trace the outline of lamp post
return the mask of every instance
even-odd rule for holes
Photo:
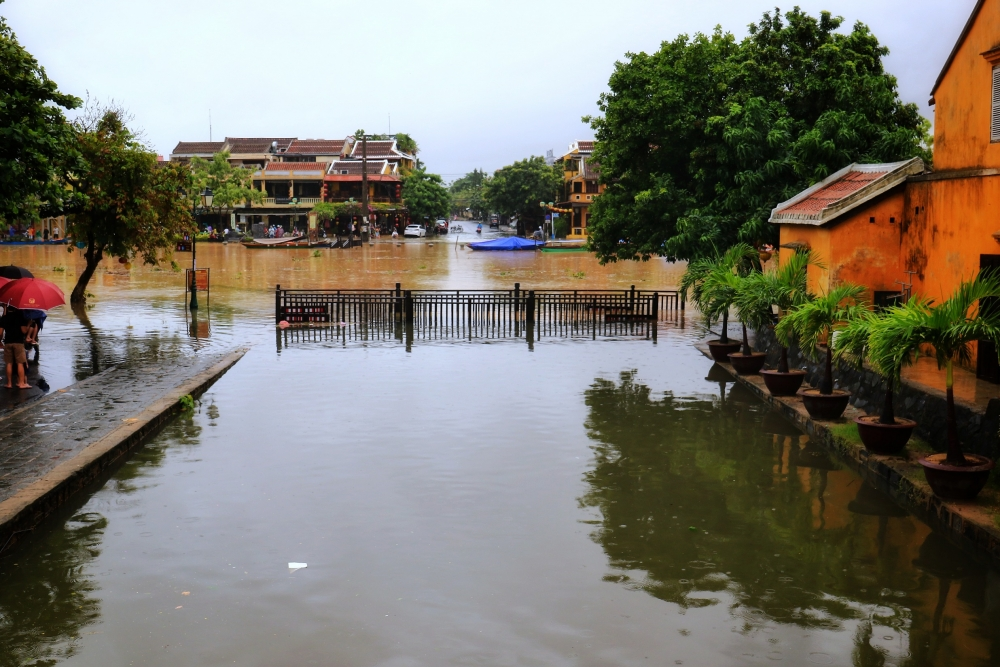
[[[197,204],[197,197],[192,201],[193,216],[195,219],[195,231],[192,237],[192,242],[191,246],[192,252],[191,291],[191,295],[189,307],[192,310],[198,310],[197,291],[196,268],[196,239],[198,231],[197,218],[199,211]],[[201,202],[204,208],[211,208],[213,201],[213,193],[210,187],[206,187],[204,191],[200,194]]]

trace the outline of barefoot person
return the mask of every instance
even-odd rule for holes
[[[4,359],[6,366],[7,388],[11,388],[15,369],[18,377],[17,388],[22,389],[30,388],[26,381],[25,372],[27,361],[24,345],[26,333],[28,327],[26,322],[18,309],[8,306],[0,320],[0,344],[4,351]]]

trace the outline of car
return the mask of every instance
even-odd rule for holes
[[[421,226],[416,224],[412,224],[407,226],[404,230],[403,236],[406,237],[414,236],[415,237],[424,237],[426,233],[425,229]]]

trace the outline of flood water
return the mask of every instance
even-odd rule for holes
[[[413,243],[324,253],[249,251],[237,246],[199,246],[199,265],[213,267],[213,293],[194,321],[185,310],[178,273],[112,266],[95,280],[93,306],[82,323],[70,312],[54,311],[45,331],[43,369],[54,387],[117,363],[138,363],[250,344],[251,351],[202,397],[195,413],[177,418],[109,478],[0,559],[0,665],[652,665],[1000,665],[1000,578],[871,489],[751,395],[719,380],[710,363],[690,345],[700,333],[692,317],[665,322],[656,341],[620,339],[467,342],[377,343],[299,343],[275,347],[272,286],[510,287],[661,288],[674,284],[681,268],[658,262],[601,266],[585,254],[476,254],[444,244]],[[0,249],[0,263],[21,263],[70,289],[77,258],[56,248]],[[308,565],[290,573],[290,561]]]

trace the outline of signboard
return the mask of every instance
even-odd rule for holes
[[[194,271],[195,275],[195,286],[198,291],[209,291],[209,283],[210,285],[209,273],[210,269],[198,269]],[[189,290],[191,286],[191,269],[186,269],[186,284]]]
[[[188,240],[182,240],[177,243],[175,250],[178,252],[192,252],[191,242]]]

